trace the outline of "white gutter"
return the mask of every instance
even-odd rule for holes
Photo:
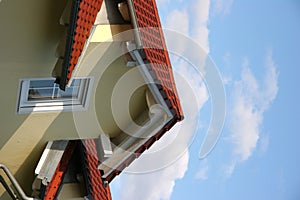
[[[129,10],[131,18],[131,20],[134,30],[135,39],[135,43],[131,42],[126,42],[126,45],[129,52],[134,60],[137,61],[138,65],[139,65],[139,69],[143,77],[146,82],[151,83],[155,83],[155,82],[149,72],[139,51],[141,49],[143,49],[143,44],[141,38],[138,24],[136,14],[132,0],[127,0]],[[155,98],[157,102],[161,104],[167,111],[169,116],[171,117],[172,115],[167,106],[158,89],[155,85],[151,84],[150,83],[149,87]]]
[[[158,89],[155,84],[156,83],[153,79],[147,68],[145,63],[140,54],[139,50],[137,49],[135,44],[131,42],[126,42],[126,46],[127,46],[129,52],[134,60],[137,61],[138,65],[138,69],[139,69],[144,79],[148,85],[149,88],[152,93],[153,94],[156,101],[157,102],[164,107],[169,117],[172,118],[173,116],[170,111],[166,103]]]
[[[119,166],[123,163],[143,145],[144,145],[147,140],[153,136],[160,130],[165,126],[170,119],[167,114],[166,110],[160,105],[157,104],[150,107],[150,111],[152,114],[149,121],[131,136],[128,137],[125,141],[115,148],[112,156],[103,162],[98,166],[98,169],[104,170],[104,173],[101,178],[106,178]],[[107,171],[103,169],[108,169]]]
[[[112,156],[100,164],[98,167],[98,169],[110,168],[104,172],[102,178],[106,178],[119,166],[123,163],[139,148],[150,138],[156,134],[162,128],[173,118],[173,116],[155,84],[155,83],[146,66],[141,56],[139,51],[134,43],[127,42],[126,44],[129,51],[134,60],[139,64],[139,69],[146,83],[149,83],[148,86],[155,100],[159,104],[149,105],[149,110],[152,115],[150,115],[150,120],[142,127],[132,134],[132,136],[127,139],[117,147],[115,148]],[[134,145],[134,147],[128,151],[127,150]],[[116,159],[118,162],[114,163]],[[117,158],[121,156],[121,159]]]
[[[118,147],[122,149],[123,150],[125,150],[129,148],[135,143],[137,139],[148,139],[153,136],[153,134],[157,133],[166,123],[168,119],[167,116],[165,109],[158,105],[154,105],[150,107],[149,112],[153,114],[151,115],[150,116],[150,120],[147,122],[137,130],[135,131],[133,136],[129,136],[129,138],[122,142]],[[133,127],[136,127],[136,124],[134,123]]]

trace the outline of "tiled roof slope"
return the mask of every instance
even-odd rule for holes
[[[170,109],[175,111],[174,113],[179,121],[183,119],[183,114],[179,100],[175,84],[171,65],[163,34],[156,4],[155,0],[133,0],[134,7],[136,14],[137,22],[140,29],[142,44],[143,42],[143,50],[151,68],[155,73],[155,75],[159,83],[162,87],[160,91],[165,99]]]
[[[95,200],[112,200],[110,189],[108,185],[103,184],[103,179],[102,181],[100,170],[97,168],[99,163],[96,146],[94,139],[88,139],[86,140],[77,140],[69,141],[68,145],[59,164],[56,169],[55,173],[51,180],[45,189],[45,193],[41,195],[41,198],[45,200],[52,200],[57,199],[61,188],[63,184],[64,177],[70,164],[71,159],[75,152],[75,148],[78,147],[81,153],[74,156],[80,156],[82,162],[83,168],[82,172],[84,173],[85,183],[87,194],[87,198]]]
[[[60,76],[56,77],[56,83],[60,84],[60,89],[64,90],[70,79],[72,75],[73,71],[84,48],[85,43],[89,36],[93,25],[96,19],[98,13],[101,7],[103,0],[73,0],[72,5],[70,20],[68,30],[68,35],[66,44],[66,48],[63,62],[62,71]]]
[[[112,199],[110,191],[108,184],[105,188],[104,186],[100,171],[97,167],[98,167],[99,162],[97,154],[97,150],[96,145],[94,139],[88,139],[82,141],[83,156],[85,157],[85,165],[86,169],[84,170],[87,174],[86,173],[87,179],[87,189],[89,196],[91,196],[93,200],[112,200]]]
[[[47,200],[52,200],[57,199],[57,195],[58,197],[60,187],[63,181],[64,174],[66,173],[67,169],[71,159],[71,157],[77,144],[77,142],[76,141],[73,141],[69,142],[65,152],[64,151],[63,157],[62,157],[60,162],[55,171],[55,173],[52,179],[46,187],[45,190],[45,194],[42,194],[42,199]]]
[[[150,66],[149,70],[154,72],[153,78],[158,82],[158,87],[161,93],[174,116],[179,121],[183,119],[183,115],[174,81],[173,73],[163,34],[155,0],[132,0],[136,14],[138,26],[140,28],[141,38],[143,45],[143,51]],[[67,39],[65,53],[62,66],[61,74],[56,77],[56,82],[59,83],[61,89],[64,90],[72,75],[73,71],[84,48],[85,43],[89,36],[92,27],[95,21],[102,4],[103,0],[73,0],[72,5],[71,14],[68,30],[68,37]]]

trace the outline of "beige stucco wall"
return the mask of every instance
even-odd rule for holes
[[[95,83],[100,83],[94,85],[94,92],[91,99],[89,110],[75,113],[69,112],[36,113],[28,114],[16,114],[16,105],[18,94],[19,79],[28,78],[50,77],[57,58],[54,56],[56,47],[63,30],[58,21],[66,1],[52,0],[41,1],[31,0],[24,1],[12,0],[2,0],[0,3],[0,25],[1,29],[0,34],[0,91],[2,91],[0,102],[1,107],[0,118],[0,163],[5,164],[15,176],[27,193],[30,194],[31,188],[31,184],[34,178],[34,169],[39,159],[44,148],[49,140],[66,139],[72,139],[96,137],[102,132],[96,127],[93,129],[89,128],[98,121],[106,132],[112,136],[116,136],[119,131],[114,122],[112,115],[109,111],[109,106],[112,87],[110,86],[116,81],[125,73],[131,69],[124,66],[124,60],[120,58],[111,63],[104,56],[93,69],[86,67],[78,71],[78,76],[97,75],[97,65],[99,70],[105,65],[110,64],[111,67],[104,74],[104,79],[99,80],[95,76]],[[144,96],[145,87],[135,93],[135,100],[131,101],[130,109],[133,117],[138,116],[138,113],[147,108]],[[108,42],[99,44],[93,43],[90,47],[96,47],[96,45],[103,45],[98,56],[106,55],[115,51],[121,52],[121,43],[117,42],[112,45]],[[137,72],[135,79],[140,84],[143,80]],[[116,30],[123,30],[129,27],[121,28],[112,27],[112,32],[116,34]],[[0,199],[7,199],[5,195],[1,196],[3,192],[2,186],[0,186]],[[122,94],[119,94],[120,106],[127,106],[122,103]],[[87,66],[91,64],[88,60],[84,60],[82,65]],[[105,37],[108,37],[107,26],[105,26]],[[93,41],[102,41],[98,38]],[[77,127],[78,122],[81,124]]]
[[[27,192],[30,191],[30,185],[25,182],[33,180],[33,176],[32,171],[38,160],[47,139],[47,130],[50,135],[51,124],[59,118],[64,118],[69,124],[70,120],[70,115],[66,113],[61,115],[59,113],[26,115],[16,115],[16,104],[18,89],[19,78],[42,77],[49,77],[55,60],[53,53],[56,47],[56,42],[59,38],[61,33],[62,27],[56,23],[59,17],[66,1],[38,1],[32,0],[24,1],[13,0],[9,1],[0,1],[0,23],[1,27],[0,38],[0,67],[1,71],[0,76],[0,89],[2,92],[0,100],[1,105],[0,122],[0,162],[6,165],[15,175]],[[0,186],[0,195],[4,189]],[[70,132],[75,129],[70,127]],[[60,133],[52,133],[58,135]],[[5,199],[4,195],[1,199]]]

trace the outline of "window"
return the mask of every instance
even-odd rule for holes
[[[64,91],[60,90],[58,84],[54,83],[55,79],[51,78],[37,79],[24,79],[20,80],[20,89],[17,109],[17,113],[43,112],[52,111],[62,111],[60,110],[68,111],[87,110],[92,84],[92,77],[86,78],[74,78],[70,86]]]

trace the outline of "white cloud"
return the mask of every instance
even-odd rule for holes
[[[163,4],[169,2],[169,0],[157,0],[157,2],[156,0],[157,4]]]
[[[223,83],[226,85],[230,84],[232,81],[232,76],[231,71],[232,73],[231,65],[232,67],[232,60],[231,62],[232,58],[231,53],[227,51],[227,53],[226,51],[222,58],[223,62],[223,68],[222,66],[223,70],[222,75]]]
[[[261,132],[261,127],[263,120],[264,113],[269,107],[277,95],[278,88],[277,84],[278,78],[278,74],[276,70],[276,67],[272,58],[272,53],[269,52],[266,57],[266,61],[265,66],[266,70],[264,78],[262,82],[259,82],[255,77],[249,67],[249,63],[246,58],[243,65],[243,69],[240,80],[235,82],[232,97],[232,103],[230,111],[230,129],[231,133],[230,138],[234,146],[234,154],[235,158],[233,158],[234,162],[230,165],[227,171],[229,176],[235,167],[236,163],[244,161],[248,159],[256,148]],[[267,142],[264,147],[267,148]]]
[[[234,170],[237,162],[237,160],[233,160],[228,166],[226,166],[224,171],[226,179],[228,177],[230,177]]]
[[[207,54],[209,51],[209,42],[208,38],[209,32],[208,28],[209,16],[210,4],[210,0],[195,0],[184,7],[183,5],[181,10],[177,9],[169,11],[170,14],[167,17],[165,21],[165,27],[179,32],[187,36],[189,36],[199,44]],[[180,42],[179,40],[175,42]]]
[[[172,193],[175,184],[175,180],[183,177],[186,171],[189,156],[187,151],[183,156],[173,164],[159,171],[151,173],[139,175],[133,174],[127,174],[123,177],[122,182],[123,183],[119,199],[130,200],[141,200],[139,199],[148,200],[152,200],[169,199]]]
[[[212,13],[215,14],[221,14],[226,15],[230,13],[232,5],[234,0],[213,0],[212,3],[213,4],[212,9],[213,9]]]
[[[189,34],[189,17],[188,13],[186,9],[182,11],[176,9],[172,11],[171,11],[169,15],[166,17],[165,24],[164,28],[170,29],[170,30],[178,32],[183,35],[188,36]],[[169,32],[165,31],[165,35],[167,44],[169,50],[171,49],[175,49],[180,53],[184,52],[188,47],[185,41],[178,39],[177,34],[174,38],[171,33],[171,36]]]
[[[278,191],[282,194],[286,192],[286,184],[287,186],[286,181],[287,183],[286,179],[286,175],[284,169],[281,168],[281,170],[280,168],[277,176],[278,181],[277,185],[278,183],[277,187]]]
[[[209,53],[209,42],[208,38],[209,32],[208,26],[209,19],[210,1],[208,0],[196,0],[195,5],[190,6],[190,9],[193,14],[193,15],[190,20],[191,20],[193,29],[191,31],[191,37],[197,42],[198,42],[205,51],[205,52]]]
[[[208,166],[206,166],[202,168],[197,172],[196,177],[197,179],[201,180],[205,180],[209,177],[207,177],[208,168],[209,170]]]
[[[169,0],[156,0],[156,4],[157,2],[158,6],[162,6],[163,4],[167,4],[171,2],[174,3],[180,3],[184,1],[182,0],[171,0],[173,1]]]
[[[195,178],[203,181],[208,179],[208,174],[209,168],[207,160],[203,160],[205,161],[202,161],[202,165],[196,174]]]
[[[259,144],[259,152],[262,154],[264,154],[267,150],[269,146],[269,134],[262,134],[259,139],[258,144],[259,142],[258,146]]]
[[[187,10],[185,10],[181,11],[176,9],[172,11],[171,11],[169,15],[168,15],[166,19],[166,23],[165,28],[167,28],[175,30],[179,32],[180,32],[185,35],[189,35],[189,18]]]

